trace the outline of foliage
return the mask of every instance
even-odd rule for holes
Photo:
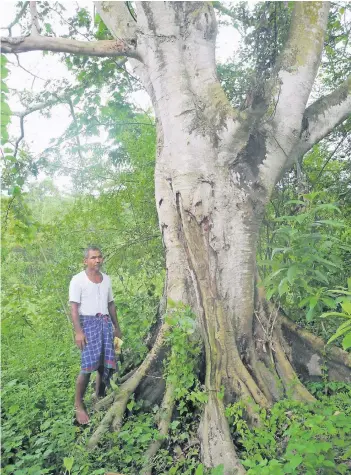
[[[7,144],[9,137],[7,129],[11,119],[11,111],[8,104],[8,97],[9,90],[5,82],[8,75],[8,69],[6,66],[7,62],[7,58],[1,53],[0,59],[1,63],[0,62],[1,68],[1,144]]]
[[[332,317],[333,319],[337,318],[345,320],[338,328],[332,337],[327,341],[330,343],[343,336],[342,342],[342,346],[345,351],[351,347],[351,277],[348,280],[348,289],[339,289],[331,290],[328,292],[335,300],[335,304],[333,305],[333,309],[340,305],[342,312],[325,312],[320,316],[323,318],[327,318]]]
[[[289,200],[284,203],[285,209],[290,210],[289,214],[275,217],[274,222],[281,226],[272,231],[273,240],[268,245],[270,252],[270,259],[262,260],[261,265],[265,267],[266,275],[264,282],[268,298],[274,297],[280,301],[284,308],[291,309],[297,305],[305,309],[307,322],[311,322],[326,307],[335,307],[334,303],[327,291],[330,287],[342,283],[342,277],[347,270],[347,260],[351,250],[350,241],[350,229],[346,221],[334,218],[342,213],[337,204],[328,202],[325,192],[313,192],[308,194],[302,194],[299,199]]]
[[[326,474],[347,473],[351,455],[350,450],[350,433],[351,428],[350,409],[351,387],[342,383],[328,383],[324,388],[322,383],[318,383],[322,390],[311,391],[317,393],[320,399],[316,403],[308,404],[284,400],[275,404],[270,411],[260,410],[260,425],[251,430],[243,418],[244,404],[239,402],[227,407],[226,414],[229,420],[235,440],[241,451],[241,456],[244,465],[248,470],[248,475],[261,474],[273,475],[292,474],[310,474],[321,473]],[[329,395],[324,391],[328,387]]]

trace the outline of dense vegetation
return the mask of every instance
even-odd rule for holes
[[[2,387],[2,465],[4,474],[27,475],[53,474],[98,475],[108,471],[139,475],[147,446],[158,436],[153,415],[159,407],[145,407],[140,399],[131,399],[121,432],[106,435],[99,449],[88,453],[86,443],[94,424],[103,414],[96,412],[88,429],[74,425],[73,399],[75,379],[79,370],[79,351],[74,346],[67,299],[69,279],[82,269],[82,250],[89,244],[101,245],[105,258],[105,269],[111,276],[124,340],[123,361],[120,365],[119,378],[139,364],[147,352],[147,336],[155,320],[163,289],[164,261],[154,202],[153,170],[155,151],[155,133],[152,115],[137,109],[129,99],[130,90],[138,85],[123,69],[117,77],[111,77],[110,59],[63,58],[78,80],[67,91],[65,99],[78,108],[66,133],[35,162],[25,143],[20,145],[6,135],[7,120],[2,121],[2,137],[5,144],[4,192],[1,198],[2,214]],[[349,122],[339,127],[328,139],[317,145],[278,185],[266,216],[260,239],[258,255],[262,280],[269,298],[292,319],[321,337],[347,349],[351,347],[351,283],[350,162],[345,159],[350,151]],[[319,379],[306,383],[317,401],[308,405],[286,399],[274,405],[270,411],[258,410],[261,424],[251,428],[242,417],[244,409],[240,402],[228,406],[226,412],[240,456],[249,474],[343,474],[351,471],[351,388],[350,384],[330,382],[326,369]],[[192,336],[195,330],[193,316],[187,307],[177,306],[169,319],[172,329],[167,337],[171,351],[166,363],[166,375],[175,385],[177,420],[171,423],[171,431],[154,460],[154,474],[207,474],[199,459],[199,446],[196,431],[202,405],[207,397],[195,375],[200,349]],[[330,27],[330,57],[325,69],[324,87],[328,88],[333,68],[337,82],[342,55],[336,55],[342,12]],[[249,29],[254,22],[271,21],[271,2],[266,2],[266,10],[256,7],[255,16],[241,6],[237,14],[242,26]],[[75,193],[63,194],[55,185],[56,171],[71,168]],[[220,67],[219,72],[231,91],[230,81],[238,79],[239,64],[234,62]],[[6,60],[2,56],[2,111],[9,117]],[[243,59],[251,48],[259,65],[263,61],[256,37],[250,34],[243,50]],[[85,139],[97,136],[102,123],[108,132],[108,141],[104,144]],[[251,81],[250,63],[236,97],[238,105],[243,99],[243,86]],[[90,20],[84,13],[74,19],[75,27],[89,28]],[[107,105],[101,107],[99,84],[111,95]],[[48,178],[40,182],[33,180],[39,169],[44,170]],[[106,35],[97,17],[97,38]],[[289,13],[285,11],[274,19],[286,23]],[[58,87],[50,84],[48,102]],[[223,468],[218,467],[209,473],[220,475]],[[275,45],[276,50],[284,39],[278,36]],[[87,398],[89,410],[93,410],[90,393]],[[62,156],[62,143],[70,151]],[[118,390],[118,377],[110,390]],[[268,57],[277,53],[274,49],[265,52]]]

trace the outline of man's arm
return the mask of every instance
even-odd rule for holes
[[[108,303],[108,308],[109,314],[113,323],[114,327],[115,327],[114,336],[120,338],[122,337],[121,331],[119,325],[117,317],[117,310],[114,301],[112,301]]]
[[[79,349],[82,351],[87,342],[85,335],[82,328],[81,329],[80,320],[78,309],[79,304],[75,302],[70,302],[71,304],[71,312],[72,320],[75,332],[75,342]]]

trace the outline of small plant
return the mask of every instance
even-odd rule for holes
[[[351,276],[348,281],[348,288],[346,289],[342,288],[328,291],[329,294],[334,298],[334,302],[332,308],[341,307],[342,311],[338,311],[324,312],[321,316],[321,318],[332,318],[334,319],[339,318],[345,320],[338,328],[332,337],[328,340],[328,344],[343,336],[342,343],[341,343],[344,350],[350,349],[351,345]]]
[[[285,203],[285,208],[291,212],[283,216],[278,216],[274,220],[280,226],[274,230],[272,242],[267,244],[270,249],[270,258],[260,262],[266,276],[263,283],[267,291],[267,299],[274,298],[279,299],[280,303],[289,309],[291,315],[297,306],[304,309],[307,323],[313,321],[326,307],[332,305],[332,299],[326,292],[330,286],[338,284],[344,267],[343,255],[351,250],[347,237],[349,228],[342,219],[334,219],[342,213],[337,204],[327,202],[327,194],[320,192],[314,192],[307,194],[301,195],[301,199],[290,200]]]

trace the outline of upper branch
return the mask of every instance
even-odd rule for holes
[[[24,14],[29,4],[28,0],[27,2],[26,0],[23,5],[13,21],[6,27],[2,27],[1,29],[7,29],[9,32],[10,37],[11,35],[11,33],[12,27],[16,25],[22,17]]]
[[[221,13],[230,17],[234,19],[237,19],[237,15],[231,10],[223,5],[220,1],[213,1],[212,4],[213,7]]]
[[[31,35],[35,36],[40,35],[41,31],[41,27],[40,29],[38,14],[35,0],[30,2],[31,24],[32,22],[31,31]]]
[[[275,111],[273,121],[275,125],[279,127],[281,137],[286,144],[294,139],[293,135],[299,127],[319,66],[323,50],[325,33],[327,27],[328,15],[330,6],[329,2],[295,2],[288,39],[276,65],[276,79],[271,85],[271,101]]]
[[[339,88],[330,94],[322,97],[307,108],[303,117],[303,128],[300,141],[296,150],[297,158],[303,156],[313,145],[317,143],[326,136],[338,125],[348,118],[351,113],[351,75]]]
[[[17,53],[33,51],[37,50],[68,53],[93,56],[110,57],[124,56],[131,57],[138,59],[138,54],[135,49],[127,45],[124,41],[118,40],[81,41],[62,38],[49,37],[37,35],[33,36],[32,35],[25,37],[1,37],[2,53]]]

